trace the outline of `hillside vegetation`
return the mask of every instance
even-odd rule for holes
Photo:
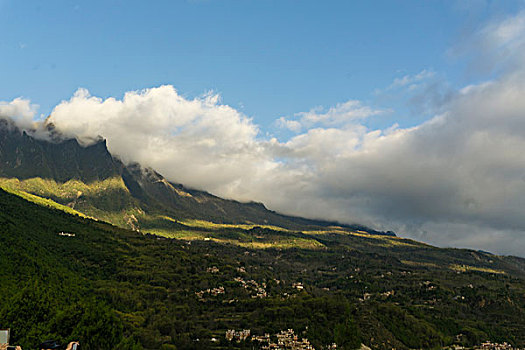
[[[525,260],[517,258],[497,256],[482,252],[456,249],[441,249],[405,239],[338,230],[303,233],[259,227],[211,226],[201,222],[180,222],[210,235],[237,233],[255,236],[292,235],[317,242],[314,248],[241,246],[213,240],[188,240],[170,239],[123,229],[59,210],[31,203],[15,195],[0,191],[0,321],[0,328],[12,328],[12,341],[29,350],[48,337],[66,341],[79,338],[85,349],[204,349],[251,348],[256,345],[250,341],[228,342],[224,336],[227,329],[250,329],[253,335],[274,334],[289,327],[310,340],[317,350],[335,342],[343,349],[352,349],[363,343],[378,349],[438,348],[455,343],[472,345],[488,339],[525,346]],[[63,236],[61,231],[75,236]]]
[[[273,225],[237,224],[216,223],[199,219],[179,219],[161,214],[153,214],[140,209],[140,202],[132,197],[121,178],[111,178],[86,184],[78,180],[71,180],[65,183],[58,183],[53,180],[37,178],[22,180],[14,178],[0,178],[0,188],[23,197],[27,200],[71,213],[89,217],[108,222],[121,227],[127,227],[164,237],[191,240],[208,240],[238,245],[243,247],[258,248],[300,248],[317,249],[326,248],[324,244],[315,237],[319,235],[334,234],[347,234],[368,237],[377,240],[376,244],[381,244],[386,246],[404,244],[417,244],[389,235],[371,235],[364,231],[344,227],[324,226],[297,226],[303,229],[296,231]]]

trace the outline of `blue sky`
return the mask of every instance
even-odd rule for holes
[[[480,26],[485,20],[517,11],[521,2],[449,1],[243,1],[239,0],[151,1],[108,0],[102,1],[22,1],[0,0],[0,76],[2,80],[0,95],[6,101],[22,95],[40,106],[39,112],[47,115],[57,103],[70,97],[78,87],[87,88],[93,95],[121,97],[124,92],[171,83],[183,96],[193,97],[212,90],[220,94],[224,103],[233,106],[254,119],[264,132],[277,133],[274,122],[277,118],[309,110],[317,106],[329,107],[348,100],[357,99],[390,112],[366,121],[372,127],[384,127],[396,121],[406,127],[428,117],[407,107],[405,96],[383,96],[374,91],[388,87],[394,79],[428,70],[454,87],[476,82],[480,77],[466,72],[464,59],[450,56],[447,52],[461,41],[461,37]]]

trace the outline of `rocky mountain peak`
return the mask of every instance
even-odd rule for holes
[[[107,148],[106,142],[103,138],[98,138],[87,146],[80,144],[76,138],[66,138],[50,123],[42,125],[38,129],[22,130],[10,119],[0,119],[0,176],[15,177],[23,179],[33,177],[50,178],[60,182],[64,182],[74,178],[87,182],[104,179],[113,176],[120,175],[122,166],[120,162],[112,157]]]

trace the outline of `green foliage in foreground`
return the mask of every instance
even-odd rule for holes
[[[362,343],[378,349],[438,348],[456,342],[469,346],[486,340],[511,342],[520,346],[525,346],[525,305],[524,260],[459,249],[439,249],[407,240],[325,232],[309,233],[308,237],[323,246],[315,249],[277,248],[255,249],[212,241],[187,241],[137,233],[30,203],[0,190],[0,328],[12,328],[12,341],[30,350],[45,339],[80,340],[85,349],[208,349],[251,348],[256,345],[248,342],[228,343],[224,337],[226,329],[251,329],[252,334],[276,333],[292,327],[301,337],[307,337],[317,349],[335,342],[343,349],[354,349]],[[304,238],[300,233],[242,227],[240,239],[247,241],[264,240],[265,235]],[[236,228],[221,227],[202,231],[207,235],[225,237],[234,233]],[[255,288],[243,286],[236,278],[265,287],[266,297],[257,298]],[[225,294],[195,293],[224,286]],[[75,237],[58,235],[59,232],[74,233]],[[295,288],[300,282],[304,289]]]

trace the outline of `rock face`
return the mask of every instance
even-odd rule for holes
[[[133,215],[132,226],[136,228],[140,227],[141,218],[135,218],[135,213],[186,219],[201,219],[218,223],[272,225],[298,230],[306,226],[316,226],[320,227],[338,225],[337,223],[286,216],[267,209],[263,204],[254,202],[246,203],[223,199],[206,192],[187,188],[182,185],[167,181],[164,177],[151,168],[145,168],[137,163],[126,165],[108,151],[106,142],[102,137],[86,147],[73,138],[66,138],[57,131],[52,124],[43,123],[43,137],[34,130],[22,131],[10,119],[0,119],[0,178],[21,180],[17,189],[51,199],[65,205],[70,205],[87,210],[86,214],[107,220],[118,225],[129,221]],[[24,186],[24,181],[37,178],[51,180],[54,191],[51,196],[50,188],[35,188],[35,184]],[[359,225],[345,226],[375,234],[394,234],[375,231]],[[84,186],[72,188],[70,180],[80,181]],[[71,191],[81,193],[75,201],[71,199]],[[40,181],[40,187],[49,186],[49,182]],[[60,193],[70,193],[62,199]],[[92,192],[97,194],[87,195]]]
[[[37,177],[54,179],[58,182],[64,182],[74,178],[87,183],[120,175],[122,164],[111,156],[107,149],[105,139],[86,147],[81,146],[76,139],[68,139],[56,142],[40,140],[17,128],[8,120],[0,119],[0,177],[15,177],[19,179],[24,179]]]

